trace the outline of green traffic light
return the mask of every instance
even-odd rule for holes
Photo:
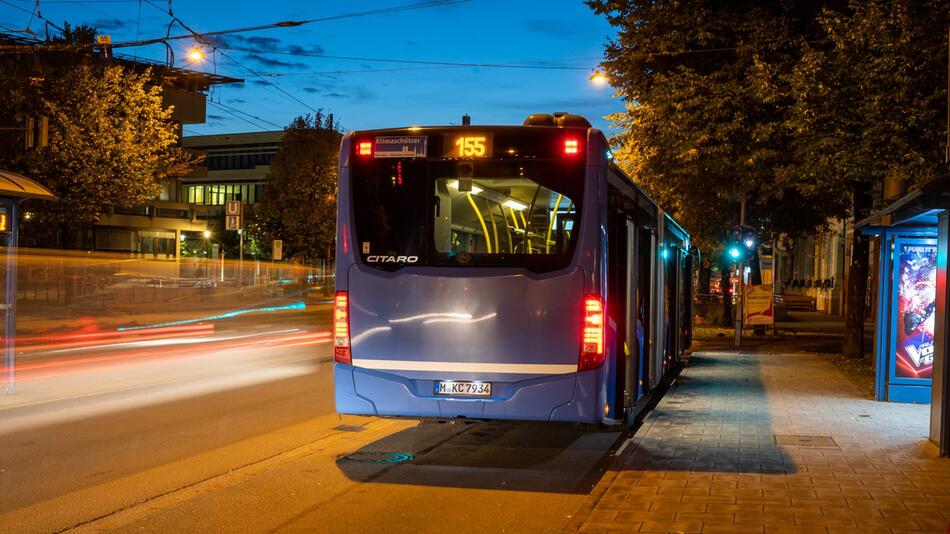
[[[729,254],[732,258],[737,259],[739,258],[741,253],[739,249],[736,247],[731,247],[728,251]]]

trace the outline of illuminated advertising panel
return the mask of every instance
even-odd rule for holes
[[[896,247],[897,257],[897,303],[895,359],[893,370],[895,378],[918,379],[932,379],[934,352],[934,324],[936,289],[937,259],[937,248],[935,244],[916,242],[898,242]]]

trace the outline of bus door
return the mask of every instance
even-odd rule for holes
[[[639,234],[638,253],[639,258],[638,279],[638,298],[639,318],[643,334],[643,344],[641,348],[641,370],[640,389],[644,392],[652,388],[655,374],[655,359],[651,357],[655,338],[654,301],[657,289],[655,271],[655,245],[656,237],[655,232],[648,229],[641,229]]]
[[[666,280],[667,284],[666,297],[666,308],[665,333],[667,339],[664,362],[664,372],[672,367],[678,358],[680,342],[680,297],[680,280],[681,272],[679,268],[680,260],[679,249],[667,244],[668,252],[665,259],[666,263]]]
[[[638,297],[639,293],[638,274],[639,264],[637,250],[638,227],[632,220],[626,218],[626,270],[625,313],[627,338],[625,349],[627,360],[625,383],[625,406],[631,406],[638,400],[641,393],[639,386],[641,363],[641,350],[643,343],[643,327],[639,320]]]
[[[629,221],[625,213],[618,211],[610,214],[608,222],[608,294],[607,299],[609,316],[616,324],[616,333],[612,368],[609,374],[608,396],[612,410],[608,417],[619,420],[623,415],[623,411],[629,404],[631,358],[629,356],[634,331],[630,328],[628,295],[631,289],[629,272],[631,268],[628,245],[629,241],[628,232]]]

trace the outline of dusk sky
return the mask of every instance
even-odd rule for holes
[[[602,56],[604,44],[615,34],[611,27],[579,0],[472,0],[446,5],[312,23],[301,26],[240,33],[217,38],[218,52],[193,68],[245,79],[245,83],[219,86],[212,90],[206,125],[187,125],[185,135],[266,130],[284,126],[295,116],[320,108],[333,114],[345,129],[459,123],[462,114],[470,113],[474,124],[518,124],[530,113],[564,111],[585,115],[596,127],[609,128],[604,115],[624,109],[610,87],[596,87],[588,80]],[[422,0],[330,1],[173,0],[173,14],[197,32],[226,30],[293,20],[304,20],[426,3]],[[170,20],[167,0],[40,0],[40,14],[54,23],[90,24],[117,42],[165,36]],[[3,31],[31,29],[42,36],[44,22],[35,17],[30,21],[35,0],[3,0],[0,4],[0,25]],[[449,66],[377,61],[371,59],[508,65],[573,67],[577,70]],[[121,53],[165,61],[165,45],[122,49]],[[195,44],[190,40],[175,41],[176,66],[188,65],[187,50]],[[189,33],[176,24],[170,34],[181,35]],[[335,59],[326,56],[344,56],[357,59]]]

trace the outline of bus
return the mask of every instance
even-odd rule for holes
[[[614,164],[606,136],[581,116],[560,113],[530,115],[521,126],[475,126],[411,127],[349,132],[343,139],[340,154],[335,273],[336,289],[333,307],[335,400],[337,413],[418,418],[579,422],[613,426],[632,421],[649,397],[669,379],[691,341],[691,275],[694,258],[687,233]]]

